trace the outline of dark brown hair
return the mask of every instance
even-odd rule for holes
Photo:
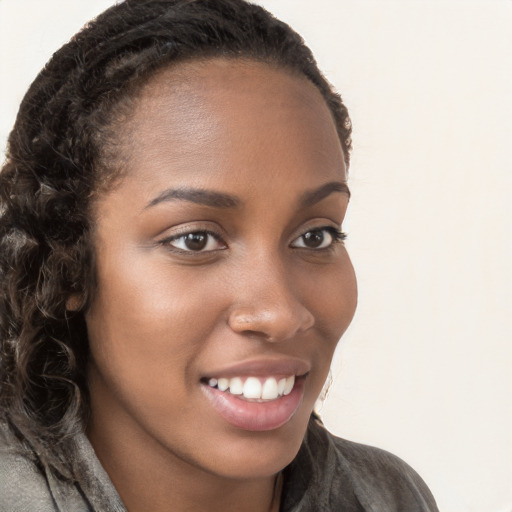
[[[307,78],[319,89],[332,113],[347,163],[349,159],[351,125],[346,108],[319,70],[311,53],[298,34],[260,7],[241,0],[128,0],[109,9],[88,25],[56,53],[34,81],[22,102],[15,125],[9,137],[6,162],[0,174],[0,398],[1,416],[24,444],[36,450],[44,464],[65,475],[69,473],[63,446],[85,425],[88,406],[85,372],[89,345],[84,316],[94,290],[94,260],[90,234],[90,207],[95,194],[108,188],[122,167],[122,159],[115,158],[115,132],[112,127],[129,105],[138,88],[162,67],[182,61],[215,57],[253,59],[284,68]],[[65,304],[71,295],[80,297],[81,306],[71,314]]]

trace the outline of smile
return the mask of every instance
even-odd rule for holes
[[[272,401],[290,394],[295,384],[295,374],[287,377],[277,377],[273,376],[267,377],[256,377],[252,376],[248,377],[218,378],[210,378],[207,382],[209,386],[222,392],[237,396],[241,399],[260,402]]]
[[[245,377],[237,376],[230,378],[206,378],[201,381],[201,387],[214,410],[229,424],[239,429],[251,431],[265,431],[274,430],[288,423],[293,417],[303,401],[305,382],[307,374],[286,376],[279,375],[261,377],[249,376]]]

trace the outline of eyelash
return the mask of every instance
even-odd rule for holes
[[[161,244],[171,248],[171,249],[180,253],[189,254],[198,254],[216,251],[217,250],[222,250],[226,248],[226,244],[223,242],[221,237],[216,233],[212,231],[204,229],[196,229],[198,230],[193,230],[174,235],[165,239],[160,242]],[[173,246],[171,242],[176,242],[182,240],[185,244],[185,238],[192,235],[207,235],[210,239],[206,241],[205,247],[207,247],[211,240],[212,239],[223,246],[222,248],[206,250],[195,250],[177,247]]]
[[[347,234],[331,226],[324,226],[317,228],[311,229],[307,231],[295,239],[292,243],[300,239],[304,239],[307,234],[314,233],[319,233],[326,232],[330,235],[331,239],[328,245],[324,247],[313,248],[305,246],[295,248],[307,249],[315,251],[327,250],[332,249],[335,244],[343,242],[347,238]]]
[[[183,254],[194,255],[223,250],[227,247],[218,234],[213,231],[202,229],[185,232],[168,237],[158,242],[162,245],[169,247],[173,250]],[[316,251],[327,251],[332,249],[334,245],[342,242],[347,238],[347,234],[331,226],[323,226],[317,228],[309,229],[301,235],[293,240],[290,246],[294,247],[292,244],[298,240],[303,239],[307,234],[314,233],[318,233],[327,232],[331,238],[329,244],[325,247],[312,248],[305,245],[301,246],[295,246],[295,248]],[[215,249],[203,250],[207,247],[211,240],[207,240],[204,247],[199,250],[188,249],[174,246],[172,243],[181,240],[185,243],[185,238],[193,235],[207,235],[223,246],[223,247]]]

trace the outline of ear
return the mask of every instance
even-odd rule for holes
[[[82,307],[83,303],[83,297],[79,294],[73,294],[67,299],[66,304],[66,310],[72,312],[77,311]]]

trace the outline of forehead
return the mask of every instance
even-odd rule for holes
[[[205,184],[224,176],[228,182],[244,178],[246,182],[259,179],[268,171],[271,175],[293,169],[308,176],[314,170],[316,179],[345,179],[345,166],[341,146],[332,116],[319,90],[305,78],[265,63],[227,59],[212,59],[207,61],[184,63],[161,71],[142,87],[130,120],[124,128],[129,175],[135,172],[143,180],[152,179],[155,174],[172,173],[172,178],[189,180],[197,173]]]

